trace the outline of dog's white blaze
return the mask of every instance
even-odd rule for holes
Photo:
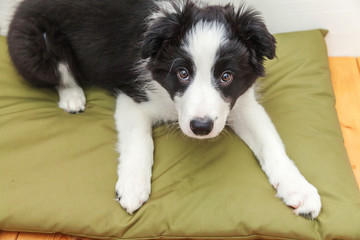
[[[229,112],[229,104],[225,102],[221,96],[219,91],[214,88],[213,81],[213,70],[217,57],[217,53],[220,47],[226,40],[226,32],[225,28],[221,23],[215,22],[199,22],[189,32],[186,36],[185,45],[182,47],[191,55],[194,66],[194,73],[193,80],[188,88],[182,96],[175,97],[175,101],[179,115],[179,124],[183,132],[190,137],[203,138],[209,138],[217,136],[221,132],[225,125],[227,116]],[[214,121],[214,128],[207,136],[197,136],[190,130],[190,120],[201,117],[199,118],[208,117]]]
[[[196,69],[199,70],[206,71],[210,73],[216,59],[216,55],[218,50],[220,46],[226,39],[226,33],[225,28],[222,23],[214,22],[205,22],[201,21],[193,27],[185,37],[186,43],[184,46],[185,50],[190,53],[192,57],[195,64]]]

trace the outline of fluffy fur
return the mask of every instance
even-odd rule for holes
[[[256,11],[241,6],[237,9],[231,4],[223,6],[210,6],[204,3],[188,1],[116,0],[85,0],[79,1],[25,0],[19,5],[11,23],[8,34],[9,53],[20,74],[28,81],[39,87],[57,87],[60,96],[59,107],[71,113],[78,113],[85,110],[85,96],[81,86],[85,84],[97,84],[117,93],[115,120],[118,133],[118,149],[120,153],[118,169],[118,180],[115,187],[117,198],[124,209],[131,214],[141,207],[148,199],[151,191],[151,170],[153,163],[153,141],[151,136],[152,126],[158,122],[177,121],[183,133],[190,137],[202,139],[216,137],[227,123],[243,139],[254,152],[270,182],[277,190],[277,195],[298,214],[310,218],[317,218],[321,208],[321,201],[317,191],[301,174],[286,154],[282,141],[263,107],[255,99],[254,86],[256,79],[264,74],[263,62],[265,58],[275,58],[275,39],[269,32]]]

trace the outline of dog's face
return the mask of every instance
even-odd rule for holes
[[[275,39],[267,30],[255,11],[240,9],[236,12],[231,4],[224,7],[216,6],[204,6],[200,7],[191,2],[187,1],[182,5],[169,4],[165,9],[160,9],[156,16],[150,21],[148,29],[144,36],[142,51],[143,58],[149,58],[148,67],[152,74],[153,78],[157,81],[167,90],[174,102],[178,113],[179,124],[184,134],[196,138],[209,138],[216,137],[224,128],[230,111],[240,95],[253,85],[257,78],[264,75],[264,69],[263,65],[264,57],[273,58],[275,54]]]

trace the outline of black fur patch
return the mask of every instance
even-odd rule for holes
[[[46,87],[59,85],[60,76],[57,69],[60,62],[68,65],[77,82],[81,84],[95,84],[113,91],[121,90],[138,102],[147,101],[147,83],[153,79],[146,79],[149,74],[167,90],[171,97],[186,91],[188,85],[178,81],[176,71],[182,67],[186,67],[192,75],[196,70],[190,55],[180,47],[185,44],[185,34],[200,21],[207,22],[217,21],[227,28],[228,44],[222,46],[218,53],[218,60],[213,68],[214,84],[221,92],[224,98],[232,103],[253,84],[257,77],[264,75],[263,61],[265,57],[272,59],[275,55],[275,39],[267,30],[257,12],[242,7],[236,12],[231,4],[224,7],[216,6],[206,6],[202,8],[190,1],[184,0],[182,6],[178,5],[181,0],[172,5],[176,12],[158,9],[152,0],[129,0],[125,1],[111,0],[84,0],[80,1],[68,0],[55,1],[49,0],[24,0],[19,6],[11,23],[8,36],[9,53],[20,74],[35,86]],[[235,78],[232,84],[226,87],[219,85],[216,80],[224,70],[231,70],[234,74]],[[156,19],[148,26],[147,18],[153,11],[163,11],[163,16]],[[149,58],[147,67],[138,67],[139,60]]]
[[[49,0],[25,0],[19,5],[9,29],[8,37],[9,53],[20,74],[27,80],[37,86],[47,87],[59,85],[59,75],[57,71],[59,62],[67,63],[76,80],[81,84],[95,84],[114,91],[121,90],[133,98],[136,102],[146,101],[147,97],[144,87],[146,83],[135,81],[140,75],[134,68],[140,59],[140,44],[142,36],[146,28],[145,19],[154,7],[153,2],[148,0],[134,0],[128,1],[106,0],[97,1],[87,0],[78,1],[68,0],[55,1]],[[43,37],[46,32],[46,39]]]

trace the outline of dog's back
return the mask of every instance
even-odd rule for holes
[[[138,43],[145,29],[145,20],[154,6],[152,1],[144,0],[121,1],[113,0],[104,0],[100,1],[90,0],[75,1],[71,0],[54,1],[50,0],[26,0],[18,6],[9,29],[8,36],[9,53],[20,74],[29,81],[38,86],[58,86],[60,77],[58,67],[60,63],[66,64],[78,82],[96,84],[112,89],[117,88],[122,89],[131,88],[133,79],[137,77],[133,67],[140,57],[140,47]]]

